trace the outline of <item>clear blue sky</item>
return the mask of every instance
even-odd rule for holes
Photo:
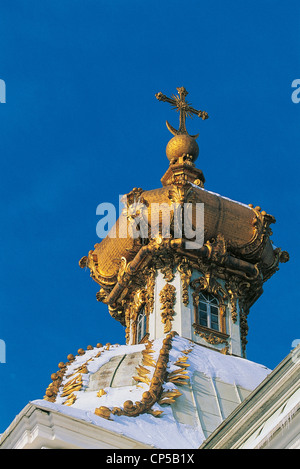
[[[238,201],[259,205],[278,220],[273,229],[273,243],[290,252],[291,260],[265,284],[265,291],[250,312],[247,354],[249,359],[273,368],[290,352],[292,340],[300,338],[298,304],[299,235],[299,207],[300,105],[291,101],[291,82],[300,77],[300,3],[295,0],[220,0],[152,1],[128,0],[11,0],[0,5],[0,78],[6,81],[6,104],[0,104],[1,211],[0,338],[6,342],[7,362],[0,365],[0,433],[29,401],[43,397],[51,375],[68,354],[98,342],[124,343],[124,329],[108,315],[106,307],[96,301],[97,285],[77,263],[99,240],[96,235],[96,206],[102,202],[117,203],[119,194],[128,193],[134,186],[149,189],[161,187],[160,179],[168,167],[165,146],[170,137],[164,120],[177,127],[178,117],[168,105],[158,102],[154,96],[159,90],[168,95],[176,92],[176,87],[185,85],[194,106],[208,112],[210,118],[205,122],[196,118],[188,122],[190,134],[199,133],[200,154],[197,163],[206,177],[206,188]]]

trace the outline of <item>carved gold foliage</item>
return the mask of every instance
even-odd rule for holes
[[[229,294],[229,296],[231,307],[231,314],[232,320],[235,324],[236,323],[237,319],[237,307],[238,293],[238,289],[239,279],[236,277],[230,277],[227,283],[226,284],[226,288]]]
[[[182,368],[186,368],[190,366],[190,364],[186,363],[188,359],[188,357],[186,356],[182,356],[184,357],[179,357],[175,363],[173,364],[176,366],[178,366]]]
[[[176,398],[182,395],[182,393],[176,389],[172,390],[163,392],[158,403],[161,405],[168,404],[172,404],[174,403]]]
[[[208,258],[209,260],[218,264],[223,265],[225,262],[228,256],[227,248],[227,244],[223,235],[219,234],[218,233],[217,238],[211,241],[208,240],[205,244],[205,245],[208,249],[209,253]]]
[[[150,379],[148,377],[139,375],[137,376],[133,376],[133,378],[136,382],[140,382],[144,383],[148,385],[150,384]]]
[[[74,355],[70,354],[67,357],[68,361],[66,363],[62,362],[58,363],[59,371],[51,375],[52,381],[47,388],[45,394],[44,399],[51,402],[55,402],[57,396],[63,380],[65,377],[69,378],[74,377],[64,384],[61,396],[69,398],[63,403],[66,405],[72,405],[76,398],[74,394],[74,401],[72,396],[73,392],[81,389],[82,385],[82,374],[88,373],[87,367],[87,363],[100,355],[101,351],[95,357],[88,360],[83,364],[76,368],[72,374],[66,375],[67,370],[69,365],[74,362],[75,358]],[[77,355],[80,356],[84,355],[85,352],[81,347],[78,351]],[[90,345],[86,348],[89,350],[95,348]],[[103,347],[101,343],[97,344],[97,348]]]
[[[150,376],[149,378],[150,370],[145,366],[151,367],[155,367],[157,363],[153,360],[152,355],[154,351],[151,349],[153,341],[148,341],[145,348],[142,352],[143,357],[142,361],[142,365],[139,365],[136,369],[138,373],[137,376],[134,376],[133,379],[138,382],[142,382],[149,385],[151,381],[150,380]]]
[[[182,300],[185,306],[187,306],[189,302],[188,288],[190,283],[190,281],[192,274],[192,269],[189,262],[187,258],[183,257],[181,261],[177,268],[180,273],[181,280],[182,286]]]
[[[161,317],[163,324],[165,324],[164,328],[164,332],[167,333],[171,331],[172,325],[173,317],[175,313],[174,308],[176,297],[176,289],[173,285],[167,284],[163,288],[160,293],[161,311]]]
[[[191,185],[187,183],[187,182],[186,178],[182,178],[181,182],[177,179],[176,184],[172,185],[168,195],[169,199],[173,202],[173,206],[176,210],[176,205],[181,206],[182,206],[184,202],[187,202],[188,197],[193,194],[193,189]]]
[[[154,302],[155,282],[156,271],[153,267],[146,270],[145,275],[147,276],[146,297],[146,310],[147,314],[151,314],[153,312],[154,306]]]
[[[135,369],[138,371],[138,375],[140,376],[144,376],[150,374],[150,370],[141,365],[140,365]]]
[[[161,271],[163,275],[163,277],[167,282],[171,282],[174,278],[174,276],[173,267],[170,265],[164,265],[166,266],[162,267]]]
[[[167,379],[168,381],[178,385],[185,385],[189,383],[189,379],[190,379],[187,371],[186,370],[190,365],[187,363],[188,357],[187,355],[191,352],[192,348],[183,352],[185,355],[178,358],[174,364],[174,365],[178,367],[178,369],[168,373]]]
[[[152,348],[152,342],[149,341],[144,351],[143,358],[143,365],[138,368],[138,378],[146,378],[146,371],[145,366],[156,366],[150,383],[149,390],[143,393],[141,401],[137,401],[134,403],[130,400],[124,401],[123,408],[115,407],[111,409],[104,406],[95,409],[95,414],[106,419],[111,419],[111,414],[116,415],[136,416],[142,413],[148,412],[157,417],[161,415],[163,411],[153,410],[152,407],[162,396],[163,388],[163,384],[166,377],[166,371],[169,359],[169,351],[171,347],[172,339],[176,333],[172,333],[167,335],[163,342],[156,364],[150,357],[153,352]],[[152,363],[149,365],[145,365],[148,363]]]
[[[172,253],[170,253],[166,248],[163,253],[161,251],[160,253],[155,255],[153,259],[154,263],[155,269],[160,270],[163,276],[164,280],[168,281],[166,282],[171,282],[174,278],[174,259]]]
[[[68,399],[62,404],[65,405],[70,406],[76,401],[76,397],[72,392],[68,397]]]
[[[168,376],[167,380],[172,383],[184,385],[189,379],[189,377],[187,371],[179,369],[168,374]]]
[[[194,324],[193,324],[196,334],[197,334],[203,338],[206,342],[212,345],[223,344],[228,344],[227,337],[222,337],[218,335],[216,334],[218,333],[207,332],[203,332],[199,326],[200,325]]]
[[[79,375],[74,378],[70,380],[65,384],[63,388],[63,392],[61,393],[61,397],[65,397],[68,396],[74,392],[80,390],[82,387],[82,378],[80,373]]]
[[[227,299],[228,295],[222,286],[214,277],[214,276],[210,270],[207,270],[204,275],[194,280],[191,285],[195,291],[194,295],[193,295],[196,301],[200,291],[206,291],[210,293],[218,298],[220,304],[224,304],[224,301]]]
[[[237,300],[243,300],[248,294],[249,290],[251,287],[251,283],[242,278],[235,276],[230,276],[225,285],[226,289],[228,293],[231,306],[231,314],[234,324],[237,320]]]

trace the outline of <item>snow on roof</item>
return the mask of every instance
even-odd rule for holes
[[[163,392],[176,390],[182,394],[170,404],[154,404],[151,410],[164,412],[158,417],[146,412],[135,416],[111,414],[109,419],[96,415],[95,410],[102,406],[112,409],[117,406],[122,409],[125,401],[141,401],[143,394],[150,389],[148,382],[135,382],[129,374],[128,363],[141,364],[142,351],[146,349],[146,344],[132,345],[117,345],[89,350],[78,356],[68,366],[55,401],[35,400],[33,403],[78,419],[89,422],[102,428],[121,434],[157,448],[172,449],[183,449],[198,448],[209,435],[271,371],[264,366],[242,358],[226,355],[199,345],[176,335],[172,340],[167,370],[169,374],[178,370],[178,363],[185,355],[185,371],[190,381],[185,384],[176,384],[176,379],[172,382],[166,380],[163,385]],[[76,370],[86,367],[85,372],[81,374],[81,386],[71,394],[77,398],[73,402],[65,395],[64,388],[77,375]],[[164,339],[158,339],[151,343],[152,359],[157,362]],[[154,373],[155,367],[145,366],[151,379]],[[97,389],[97,384],[102,382],[110,383],[102,389]],[[119,373],[118,381],[114,382],[115,376]],[[125,356],[132,361],[126,362]]]
[[[210,191],[199,186],[194,184],[195,183],[190,183],[192,186],[196,188],[209,193],[218,197],[229,201],[245,207],[250,210],[251,210],[251,208],[250,206],[245,204],[245,203],[240,202],[229,198],[221,195],[218,193],[211,191]]]

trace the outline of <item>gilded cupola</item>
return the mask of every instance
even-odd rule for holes
[[[245,356],[248,329],[247,318],[250,308],[263,292],[263,285],[278,269],[279,262],[286,262],[289,257],[287,252],[273,246],[271,239],[271,225],[275,223],[275,218],[259,207],[236,202],[204,188],[205,179],[202,171],[195,166],[199,151],[197,140],[198,135],[189,135],[186,129],[186,117],[196,115],[205,121],[208,117],[207,112],[197,110],[186,101],[187,91],[180,86],[177,96],[168,97],[161,92],[156,94],[157,100],[169,103],[179,114],[179,127],[177,131],[168,121],[166,126],[173,136],[166,146],[166,154],[169,161],[169,167],[161,179],[161,187],[150,190],[135,187],[123,197],[124,208],[111,232],[86,255],[80,261],[80,267],[88,267],[92,278],[101,287],[96,295],[97,300],[106,304],[111,315],[126,327],[126,344],[137,344],[147,340],[154,340],[174,331],[200,345],[214,349],[226,354]]]

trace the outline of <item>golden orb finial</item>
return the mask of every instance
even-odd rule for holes
[[[166,120],[167,129],[175,136],[167,143],[166,153],[170,163],[177,162],[181,158],[185,161],[192,163],[197,159],[199,152],[199,148],[196,139],[199,135],[189,135],[186,129],[186,117],[192,117],[192,115],[196,115],[204,120],[208,118],[207,112],[194,109],[185,99],[188,93],[184,87],[177,88],[178,96],[173,95],[172,99],[167,97],[167,96],[160,92],[155,95],[159,101],[167,102],[171,104],[173,108],[179,111],[179,129],[177,130]]]

